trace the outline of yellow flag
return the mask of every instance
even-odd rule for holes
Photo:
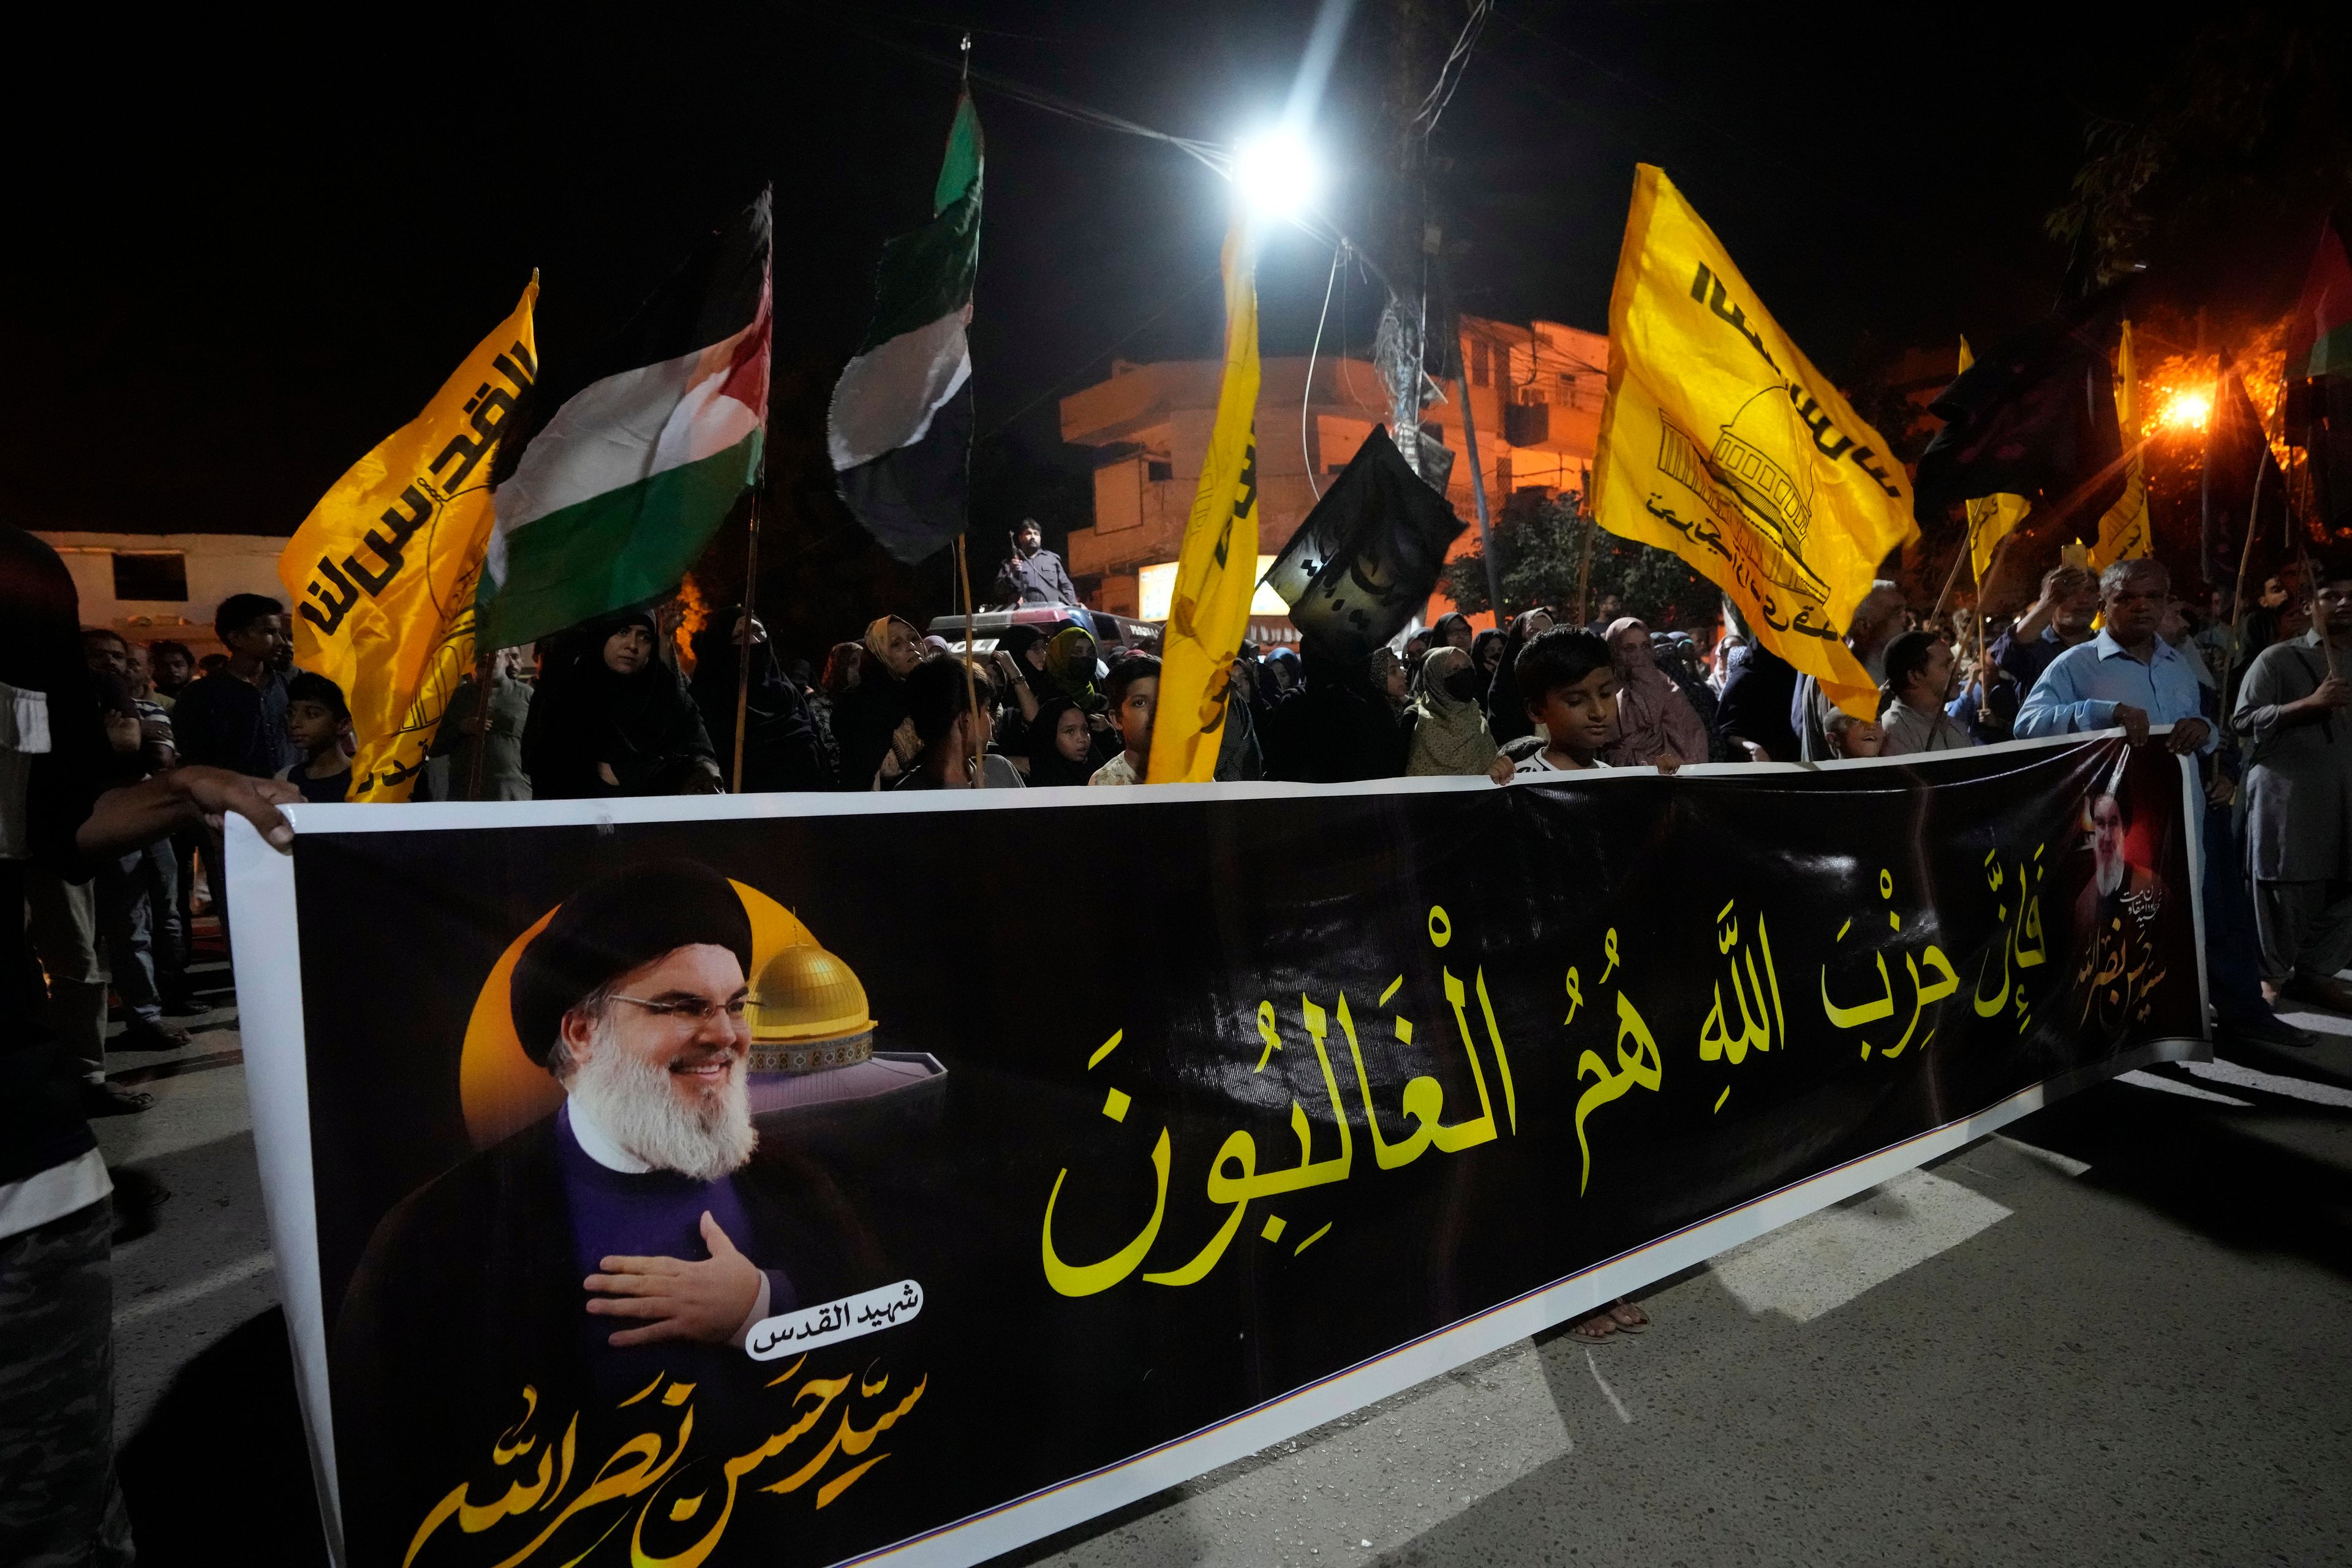
[[[1156,722],[1146,776],[1149,783],[1211,782],[1221,744],[1230,670],[1246,631],[1257,566],[1258,505],[1254,420],[1261,377],[1254,258],[1242,219],[1236,217],[1224,244],[1223,258],[1227,328],[1225,366],[1204,467],[1183,536],[1164,637]]]
[[[2090,555],[2090,569],[2098,573],[2119,560],[2148,556],[2152,547],[2152,532],[2142,451],[2144,433],[2139,411],[2132,331],[2128,320],[2122,323],[2116,378],[2116,396],[2126,463],[2125,487],[2121,496],[2102,517],[2098,535]]]
[[[2015,494],[1998,493],[1966,501],[1965,511],[1974,581],[1980,584],[1989,574],[1994,552],[2001,540],[2013,531],[2031,511],[2031,500]],[[1964,336],[1959,341],[1957,371],[1964,373],[1974,363],[1972,352]]]
[[[280,557],[278,573],[295,605],[295,663],[334,680],[345,694],[357,745],[350,799],[362,802],[397,802],[408,799],[446,704],[474,660],[475,595],[493,519],[489,479],[494,454],[537,370],[533,312],[539,284],[534,277],[512,314],[469,355],[419,416],[390,437],[345,473],[309,514]]]
[[[1883,441],[1768,315],[1717,237],[1656,167],[1640,164],[1610,307],[1608,391],[1591,480],[1596,518],[1611,532],[1671,552],[1720,586],[1760,639],[1798,669],[1814,675],[1831,699],[1856,715],[1875,715],[1876,687],[1841,637],[1885,554],[1916,535],[1908,480]]]

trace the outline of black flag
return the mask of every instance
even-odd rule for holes
[[[2042,515],[2064,515],[2077,539],[2095,543],[2101,516],[2120,494],[2126,479],[2111,363],[2119,331],[2122,289],[2114,287],[2019,332],[1958,377],[1928,407],[1946,423],[1920,458],[1915,489],[1921,515],[1938,514],[1948,503],[1996,494],[2017,494],[2034,500]]]
[[[1382,427],[1376,427],[1298,529],[1264,578],[1291,605],[1291,618],[1305,643],[1329,658],[1360,660],[1405,627],[1434,586],[1447,551],[1465,528],[1443,496],[1414,473]]]

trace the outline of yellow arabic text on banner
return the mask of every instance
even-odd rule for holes
[[[1261,381],[1254,253],[1242,219],[1237,216],[1225,241],[1223,258],[1227,330],[1225,368],[1203,469],[1181,543],[1163,646],[1157,717],[1147,774],[1150,784],[1212,781],[1222,739],[1231,667],[1245,633],[1257,569],[1258,513],[1254,417]]]
[[[1966,501],[1965,513],[1974,583],[1982,584],[1990,574],[1993,555],[2001,541],[2014,531],[2031,511],[2032,502],[2027,497],[2007,493],[1997,493]],[[1964,374],[1974,363],[1971,350],[1964,335],[1959,341],[1957,371]]]
[[[2124,492],[2102,517],[2097,538],[2090,554],[2090,569],[2097,573],[2120,560],[2145,557],[2152,551],[2152,530],[2142,448],[2144,431],[2141,419],[2131,323],[2122,322],[2116,378],[2116,397],[2126,462]]]
[[[1877,689],[1841,637],[1885,555],[1917,534],[1906,476],[1884,442],[1767,314],[1717,238],[1655,166],[1640,164],[1611,303],[1609,382],[1592,478],[1595,516],[1611,532],[1671,552],[1719,585],[1760,638],[1852,713],[1874,715]]]
[[[346,696],[357,746],[350,799],[361,802],[406,801],[444,710],[474,658],[475,590],[493,519],[489,480],[494,453],[537,371],[533,312],[539,285],[534,277],[512,314],[476,348],[420,415],[353,465],[311,510],[280,557],[278,574],[292,600],[296,664],[334,680]]]

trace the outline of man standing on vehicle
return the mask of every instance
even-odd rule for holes
[[[1034,519],[1024,519],[1014,532],[1014,552],[1000,568],[991,592],[991,603],[999,607],[1040,605],[1079,605],[1083,603],[1062,559],[1055,552],[1043,549],[1041,528]]]

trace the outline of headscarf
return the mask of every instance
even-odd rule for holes
[[[1466,616],[1457,610],[1443,616],[1431,626],[1432,641],[1431,646],[1433,650],[1438,646],[1450,646],[1447,635],[1454,623],[1459,623],[1467,630],[1469,626]],[[1474,632],[1474,645],[1476,637]]]
[[[1029,663],[1026,655],[1033,647],[1049,640],[1045,629],[1034,625],[1021,624],[1009,626],[998,642],[998,648],[1014,657],[1017,668],[1024,679],[1033,680],[1042,671]]]
[[[1056,695],[1042,700],[1027,738],[1027,752],[1030,766],[1026,783],[1031,787],[1082,786],[1088,784],[1093,769],[1089,761],[1071,762],[1063,756],[1054,741],[1062,715],[1083,710],[1068,697]]]
[[[890,669],[885,658],[890,626],[895,622],[914,635],[916,628],[902,617],[887,615],[869,623],[862,642],[866,655],[858,684],[836,694],[832,721],[840,770],[838,784],[844,790],[868,790],[899,725],[908,715],[904,679]]]
[[[919,643],[923,636],[913,624],[897,616],[887,615],[871,621],[864,633],[863,645],[866,652],[877,661],[882,661],[887,650],[889,627],[894,623],[905,627],[911,637]]]
[[[1385,645],[1374,649],[1370,658],[1370,674],[1373,691],[1400,710],[1404,704],[1389,699],[1389,678],[1391,671],[1402,668],[1402,660],[1397,653]]]
[[[605,616],[581,626],[561,662],[551,662],[532,702],[523,735],[524,763],[537,798],[589,798],[668,794],[678,788],[696,769],[697,759],[717,760],[703,721],[674,668],[656,653],[632,675],[621,675],[604,663],[604,649],[612,637],[635,625],[660,638],[654,615],[639,607]],[[619,781],[616,786],[602,781],[597,764],[608,764]]]
[[[864,653],[860,643],[843,642],[835,644],[829,653],[820,681],[820,689],[826,700],[836,699],[857,682],[861,673],[858,662]]]
[[[743,788],[750,793],[822,789],[830,784],[829,772],[806,701],[799,686],[785,676],[770,638],[754,641],[751,650],[751,680],[744,691],[746,721],[743,752]],[[732,762],[740,643],[734,630],[744,610],[738,605],[711,618],[693,638],[696,664],[689,689],[725,768]]]
[[[1603,756],[1613,766],[1651,764],[1668,751],[1687,763],[1710,760],[1705,728],[1680,687],[1657,666],[1647,649],[1633,649],[1629,633],[1648,628],[1638,617],[1625,616],[1612,623],[1604,635],[1621,686],[1618,702],[1618,731]]]
[[[1099,658],[1100,641],[1085,628],[1071,626],[1055,635],[1049,643],[1045,673],[1056,689],[1089,713],[1101,710],[1107,704],[1095,687],[1095,662]],[[1077,651],[1082,644],[1091,650],[1082,658]]]
[[[1475,698],[1457,698],[1444,689],[1447,676],[1475,668],[1466,651],[1443,645],[1433,648],[1423,665],[1417,695],[1407,710],[1414,721],[1406,772],[1409,776],[1485,774],[1499,752],[1484,712]]]
[[[1533,732],[1533,721],[1528,716],[1517,673],[1517,656],[1535,634],[1531,622],[1539,616],[1552,620],[1549,610],[1538,606],[1522,613],[1513,619],[1504,641],[1503,651],[1487,694],[1486,708],[1491,731],[1498,742],[1506,742]]]

